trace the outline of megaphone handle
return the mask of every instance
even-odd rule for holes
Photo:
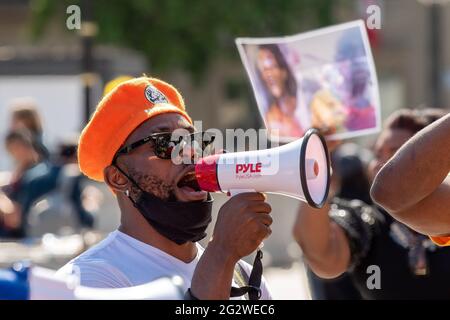
[[[242,193],[250,192],[254,192],[257,190],[251,189],[233,189],[228,191],[231,197],[235,196],[236,195]],[[260,250],[264,247],[264,243],[262,241],[258,247],[259,251]]]

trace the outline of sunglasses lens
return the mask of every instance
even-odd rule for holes
[[[207,133],[205,133],[203,134],[202,147],[204,156],[208,156],[209,155],[214,154],[215,150],[214,146],[214,142],[215,136],[211,134]]]
[[[171,159],[173,156],[182,155],[184,151],[183,150],[188,146],[194,151],[196,155],[201,155],[206,156],[214,153],[214,143],[215,136],[209,133],[199,132],[182,137],[172,137],[172,133],[165,133],[158,136],[155,141],[155,153],[159,158],[164,159]]]
[[[159,135],[155,140],[155,153],[159,158],[164,159],[170,159],[171,157],[172,151],[175,144],[171,139],[171,133],[166,133]]]

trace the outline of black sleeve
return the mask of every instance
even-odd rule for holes
[[[351,201],[335,198],[332,202],[331,208],[329,214],[330,218],[343,229],[348,239],[351,253],[351,261],[348,271],[352,271],[368,253],[371,247],[373,239],[379,229],[379,225],[383,218],[381,214],[373,207],[359,200],[351,200]]]

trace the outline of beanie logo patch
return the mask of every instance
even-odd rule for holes
[[[145,89],[145,96],[150,102],[154,104],[161,103],[168,103],[168,101],[164,94],[163,94],[155,87],[151,85],[148,85]]]

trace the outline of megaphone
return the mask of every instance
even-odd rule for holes
[[[317,129],[309,129],[302,138],[282,146],[270,149],[212,155],[199,159],[195,168],[195,172],[198,184],[202,190],[212,192],[223,192],[238,193],[244,191],[252,191],[274,193],[285,195],[305,201],[312,207],[321,208],[324,204],[328,196],[330,175],[330,163],[327,146],[323,137]]]

